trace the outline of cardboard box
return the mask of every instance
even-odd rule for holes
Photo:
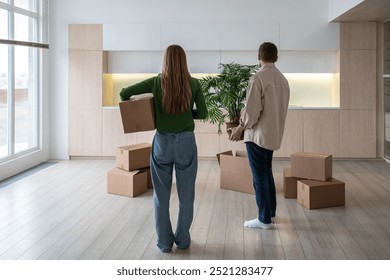
[[[148,95],[141,98],[131,98],[130,100],[121,102],[119,104],[124,132],[125,133],[129,133],[154,130],[155,128],[155,122],[154,103],[153,96]]]
[[[153,188],[152,179],[151,181],[151,176],[150,167],[146,167],[148,168],[142,168],[141,170],[146,172],[147,174],[147,188]]]
[[[345,205],[345,183],[333,178],[329,180],[324,182],[323,181],[305,180],[298,180],[297,196],[297,200],[300,204],[309,209],[325,208],[326,207],[342,206]]]
[[[299,152],[291,155],[291,176],[295,177],[316,180],[325,181],[332,178],[332,155],[324,154],[320,154],[303,152]]]
[[[108,172],[107,177],[107,192],[113,194],[122,195],[124,196],[135,197],[142,194],[147,192],[147,172],[138,170],[129,172],[118,168],[113,168]]]
[[[285,198],[297,198],[297,181],[302,178],[291,177],[291,168],[285,168],[283,174],[283,193]]]
[[[236,155],[234,156],[232,151],[229,151],[217,154],[218,159],[220,167],[220,187],[226,189],[252,194],[254,194],[254,191],[252,175],[247,156],[245,151],[236,151]]]
[[[144,168],[149,167],[150,163],[151,145],[150,143],[142,143],[120,147],[117,148],[116,157],[116,167],[128,171],[136,170]]]

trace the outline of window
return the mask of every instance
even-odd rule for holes
[[[0,116],[0,163],[7,161],[40,149],[41,137],[40,125],[41,115],[41,90],[40,86],[41,60],[42,53],[47,46],[47,26],[46,22],[48,10],[47,0],[0,0]]]
[[[15,7],[19,7],[23,9],[28,10],[35,12],[37,12],[37,5],[36,5],[38,1],[24,0],[14,0],[14,5]]]
[[[0,45],[0,62],[1,60],[0,67],[0,160],[8,156],[8,145],[9,147],[8,138],[8,108],[7,103],[8,105],[8,45]]]

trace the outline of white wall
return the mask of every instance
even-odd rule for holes
[[[147,24],[152,27],[156,24],[173,27],[166,32],[190,23],[194,27],[198,23],[204,27],[205,23],[232,26],[236,24],[246,25],[257,24],[262,22],[279,27],[279,44],[286,45],[285,50],[304,50],[314,46],[318,48],[317,40],[322,37],[323,29],[331,37],[327,40],[335,40],[334,44],[338,44],[337,27],[329,27],[328,20],[328,0],[241,0],[164,0],[81,0],[50,0],[50,53],[51,57],[50,96],[50,142],[51,159],[67,159],[68,135],[67,129],[68,123],[67,91],[68,79],[67,59],[68,39],[68,24],[72,23],[131,24]],[[300,37],[300,42],[294,42],[294,31]],[[253,28],[249,30],[255,39],[258,35]],[[175,41],[175,32],[171,32],[168,37]],[[241,57],[245,59],[248,52],[242,52]],[[211,53],[205,52],[205,58]],[[310,27],[315,26],[315,33]],[[130,34],[123,34],[125,38]],[[310,43],[304,45],[305,40]],[[334,34],[332,29],[337,29]],[[226,35],[226,29],[222,32]],[[254,59],[253,64],[258,63]],[[238,52],[233,52],[233,56]]]

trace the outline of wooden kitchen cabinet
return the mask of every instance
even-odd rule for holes
[[[81,156],[102,156],[102,94],[103,86],[102,75],[106,68],[106,62],[105,55],[102,49],[102,29],[101,25],[69,25],[68,77],[68,154],[70,158]]]
[[[340,110],[340,152],[339,156],[342,158],[376,158],[376,114],[375,110]]]
[[[303,151],[303,110],[288,110],[286,120],[284,133],[282,143],[280,149],[274,152],[274,157],[290,157],[292,153]]]
[[[339,146],[340,124],[339,110],[329,110],[303,110],[303,140],[303,150],[306,152],[310,152],[327,154],[331,154],[335,157],[338,157],[339,153]]]
[[[69,109],[68,114],[69,127],[68,132],[68,153],[70,158],[75,157],[102,156],[102,109],[84,109]]]
[[[102,112],[103,116],[102,127],[102,156],[115,156],[117,147],[129,145],[137,143],[137,137],[136,133],[124,134],[123,127],[119,108],[114,108],[112,109],[103,109]]]
[[[376,85],[375,81],[376,61],[375,40],[367,42],[361,38],[367,36],[375,38],[375,23],[341,23],[340,36],[340,108],[332,109],[315,108],[311,109],[293,107],[288,111],[282,145],[274,154],[274,158],[289,158],[293,152],[304,151],[332,154],[336,158],[376,158]],[[104,107],[109,96],[104,96],[104,74],[109,72],[108,63],[109,53],[103,50],[103,26],[91,24],[70,24],[69,32],[69,157],[83,156],[98,157],[115,156],[115,147],[144,142],[152,142],[155,131],[143,132],[124,135],[118,107]],[[199,157],[215,158],[215,154],[228,150],[246,150],[243,141],[235,142],[229,141],[224,126],[221,135],[218,134],[217,126],[196,120],[195,132]],[[161,31],[164,35],[161,42],[168,44],[170,33],[177,31],[184,34],[183,28],[165,24]],[[193,49],[212,56],[211,51],[218,45],[216,40],[208,42],[209,52],[203,43],[193,45]],[[129,59],[134,56],[127,55],[111,56],[110,63]],[[294,44],[293,38],[283,37],[280,44]],[[330,26],[327,35],[332,37],[334,30]],[[217,31],[211,27],[205,36]],[[192,43],[184,35],[183,42]],[[236,48],[245,49],[245,45],[237,45]],[[136,62],[141,64],[146,62],[141,59]],[[289,27],[283,26],[283,32]],[[146,51],[143,57],[149,57]],[[196,58],[201,55],[196,51]],[[132,46],[137,49],[143,46]],[[204,25],[201,30],[207,29]],[[156,43],[153,49],[158,48]]]

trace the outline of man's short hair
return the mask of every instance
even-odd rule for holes
[[[265,42],[260,45],[258,53],[259,60],[262,60],[266,62],[271,62],[273,63],[277,61],[278,57],[278,51],[277,46],[270,42]]]

